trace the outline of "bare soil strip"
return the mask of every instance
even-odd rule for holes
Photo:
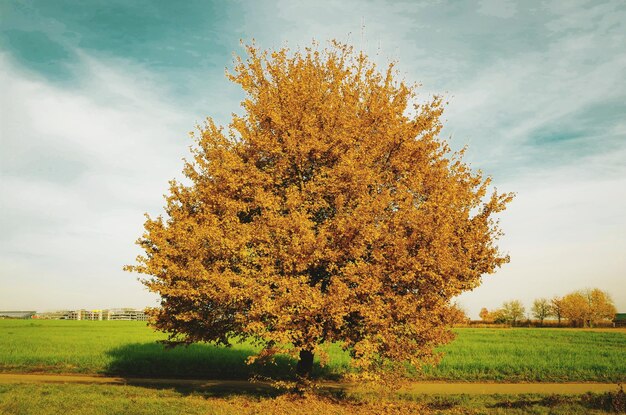
[[[429,382],[414,382],[408,387],[400,389],[400,393],[419,394],[521,394],[581,394],[589,392],[601,393],[606,392],[615,392],[619,390],[619,385],[612,383],[471,383]],[[225,380],[164,379],[146,378],[131,378],[85,375],[41,374],[0,373],[0,383],[57,383],[139,385],[187,387],[201,389],[226,389],[249,390],[270,389],[273,387],[268,383],[252,383],[247,381]],[[353,389],[354,385],[331,382],[325,382],[320,386],[333,389],[338,388]],[[356,388],[363,392],[367,392],[366,387],[362,385]]]

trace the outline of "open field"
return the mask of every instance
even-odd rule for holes
[[[142,322],[100,321],[60,321],[0,320],[0,372],[30,372],[104,374],[120,376],[220,379],[246,379],[254,372],[270,376],[285,373],[294,362],[286,358],[278,359],[277,364],[264,367],[252,367],[245,364],[245,359],[256,350],[249,344],[240,344],[227,349],[205,344],[169,350],[154,342],[165,337],[154,332]],[[577,381],[626,382],[626,333],[622,331],[596,331],[549,329],[468,329],[456,329],[458,336],[456,340],[443,348],[445,356],[437,368],[428,368],[422,373],[414,373],[415,379],[430,379],[472,381],[508,381],[573,382]],[[348,370],[346,353],[333,344],[330,349],[331,363],[323,368],[316,367],[317,376],[335,378]]]
[[[117,414],[131,415],[136,414],[211,414],[215,415],[256,414],[309,414],[313,415],[346,414],[469,414],[506,415],[529,414],[541,415],[554,414],[573,415],[606,414],[624,410],[624,393],[585,394],[581,395],[469,395],[440,396],[436,395],[377,395],[359,394],[346,395],[320,394],[301,397],[287,394],[233,394],[171,388],[129,386],[54,384],[0,384],[0,413],[16,415],[27,414],[49,415],[62,413],[67,415],[80,414],[106,415]]]
[[[180,414],[326,414],[513,414],[607,414],[625,410],[626,398],[615,385],[612,392],[585,393],[560,390],[558,385],[542,385],[541,394],[508,391],[503,384],[494,385],[501,389],[490,388],[490,394],[470,390],[475,384],[457,384],[451,392],[426,391],[415,384],[394,393],[365,385],[325,389],[314,395],[296,396],[258,385],[236,388],[237,382],[215,382],[211,384],[142,382],[129,384],[125,377],[232,379],[247,379],[253,372],[276,376],[289,370],[294,362],[285,357],[270,367],[249,367],[244,360],[256,350],[251,344],[240,344],[228,349],[205,344],[167,350],[155,341],[165,338],[139,322],[117,322],[0,320],[0,373],[25,373],[101,374],[120,377],[120,384],[33,383],[18,379],[0,383],[0,413],[5,414]],[[469,381],[528,382],[626,381],[626,333],[622,331],[596,330],[521,329],[457,329],[457,340],[443,348],[446,355],[439,366],[414,375],[416,379]],[[316,368],[317,376],[332,379],[347,371],[347,355],[335,345],[330,345],[331,362],[324,368]]]

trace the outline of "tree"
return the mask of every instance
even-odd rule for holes
[[[609,294],[596,288],[594,289],[588,289],[583,291],[583,295],[586,297],[589,308],[588,322],[591,327],[604,320],[610,320],[614,318],[617,311]]]
[[[562,298],[563,317],[567,318],[573,326],[592,327],[603,320],[611,320],[617,311],[609,294],[596,288],[578,291],[568,294]]]
[[[555,316],[557,319],[559,327],[561,324],[561,320],[563,317],[563,299],[559,297],[556,296],[551,299],[550,303],[551,311],[551,315]]]
[[[550,302],[545,298],[540,298],[535,300],[534,300],[532,308],[532,313],[534,317],[540,320],[540,324],[543,325],[544,319],[552,315],[552,310]]]
[[[488,322],[492,321],[492,316],[488,309],[484,307],[480,310],[479,316],[484,322]]]
[[[322,52],[316,46],[295,52],[283,49],[269,53],[249,45],[246,59],[238,58],[229,79],[244,89],[243,116],[234,116],[226,131],[209,118],[194,136],[193,158],[183,166],[187,182],[172,181],[166,200],[166,217],[148,218],[138,243],[145,252],[128,270],[148,275],[142,282],[161,297],[161,307],[149,310],[153,327],[168,333],[171,345],[207,341],[228,345],[232,338],[251,338],[262,346],[263,358],[285,352],[299,357],[297,375],[308,378],[315,353],[322,353],[322,343],[339,342],[351,353],[355,367],[368,371],[390,362],[420,363],[434,358],[433,347],[449,340],[450,299],[481,284],[481,275],[492,273],[509,259],[494,244],[501,233],[492,215],[503,210],[513,195],[488,192],[490,180],[472,171],[439,135],[443,101],[438,96],[425,103],[416,103],[416,87],[397,80],[392,64],[381,74],[363,54],[334,42]]]
[[[564,296],[561,302],[563,317],[569,320],[570,324],[574,326],[585,326],[588,314],[588,304],[582,292],[578,291]]]
[[[495,310],[490,313],[489,318],[492,322],[499,324],[511,324],[511,320],[509,315],[507,311],[503,308],[500,308]]]
[[[525,312],[525,308],[522,303],[518,300],[511,300],[513,301],[503,303],[502,310],[504,316],[509,324],[515,325],[517,321],[524,317]]]
[[[450,315],[449,319],[452,324],[468,324],[470,320],[466,312],[458,303],[454,302],[450,308]]]

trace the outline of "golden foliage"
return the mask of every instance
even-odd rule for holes
[[[335,42],[327,49],[308,48],[295,52],[284,49],[268,53],[249,45],[246,59],[238,58],[229,79],[245,90],[244,116],[234,115],[227,131],[209,119],[194,137],[193,157],[183,168],[190,185],[172,181],[166,204],[167,217],[147,218],[144,236],[137,242],[146,253],[126,269],[148,275],[143,284],[162,297],[161,307],[152,310],[152,324],[176,342],[216,341],[227,344],[232,336],[252,338],[264,346],[263,356],[286,352],[296,356],[301,350],[320,353],[322,342],[340,342],[352,352],[355,367],[369,370],[385,361],[406,361],[416,364],[433,357],[432,348],[452,338],[448,330],[450,299],[481,284],[481,274],[492,273],[509,258],[499,253],[495,241],[500,233],[492,214],[502,211],[513,195],[494,193],[486,197],[489,181],[462,162],[462,152],[452,154],[446,142],[438,138],[441,127],[442,101],[438,96],[426,103],[416,104],[416,87],[398,81],[392,64],[382,74],[362,53],[358,54],[349,47]]]
[[[454,325],[469,325],[470,319],[464,309],[460,305],[456,303],[452,303],[449,309],[449,322]]]
[[[565,296],[559,300],[562,317],[568,319],[570,323],[576,326],[592,326],[603,320],[611,320],[615,315],[616,309],[611,298],[607,293],[596,288],[573,292]]]
[[[304,396],[287,394],[272,398],[254,400],[238,397],[227,399],[214,399],[217,407],[224,408],[224,412],[234,409],[240,414],[288,415],[293,414],[330,415],[408,415],[412,414],[421,415],[435,413],[426,405],[418,402],[386,399],[339,399],[313,394],[305,394]]]
[[[493,317],[492,313],[486,308],[484,307],[480,309],[479,316],[481,319],[482,320],[486,322],[493,322]]]

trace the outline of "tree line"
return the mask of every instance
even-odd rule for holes
[[[532,317],[542,326],[546,319],[557,319],[558,325],[565,324],[575,327],[593,327],[604,321],[612,320],[616,313],[616,308],[608,292],[595,288],[575,291],[561,297],[557,296],[550,299],[540,298],[534,300],[528,316],[526,313],[526,309],[521,301],[515,300],[504,302],[500,308],[492,311],[482,307],[479,316],[485,323],[494,323],[516,325],[523,321],[526,316],[527,321]]]

